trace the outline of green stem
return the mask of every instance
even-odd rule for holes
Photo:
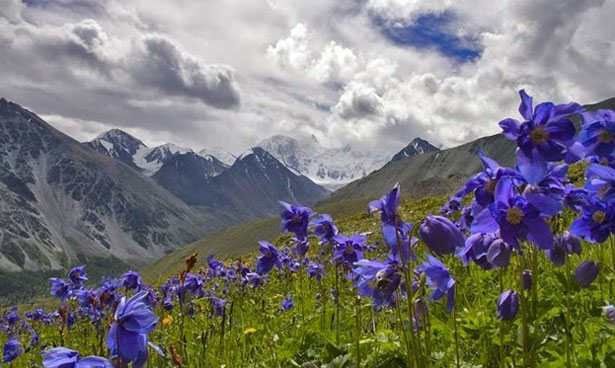
[[[336,314],[335,318],[336,324],[336,345],[339,346],[340,342],[340,301],[341,297],[339,277],[339,267],[340,266],[336,265],[335,280],[335,289],[336,295],[335,299],[336,305]]]
[[[460,366],[460,361],[459,340],[458,328],[457,317],[457,308],[455,305],[453,308],[453,319],[454,331],[455,345],[455,349],[456,367],[459,368]],[[455,292],[456,294],[456,289]]]
[[[360,311],[361,307],[360,302],[360,297],[357,295],[355,305],[355,315],[356,313],[355,320],[356,325],[355,328],[355,332],[356,354],[356,368],[360,368],[361,364],[360,344],[361,332],[361,318]]]

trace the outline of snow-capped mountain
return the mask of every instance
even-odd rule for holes
[[[437,151],[439,151],[439,149],[427,141],[421,138],[415,138],[405,147],[399,152],[392,157],[391,161],[395,161],[422,154]]]
[[[210,148],[205,148],[198,152],[198,154],[204,157],[212,156],[214,157],[226,165],[231,166],[235,161],[237,157],[232,153],[220,147],[212,147]]]
[[[208,180],[206,185],[202,186],[200,200],[203,205],[209,206],[214,205],[244,219],[275,215],[279,213],[280,207],[278,201],[284,201],[312,205],[328,196],[328,191],[305,176],[296,174],[271,154],[260,147],[254,147],[238,157],[233,165],[221,174]]]
[[[6,271],[58,269],[74,262],[87,260],[91,257],[113,257],[132,264],[142,264],[163,255],[176,247],[198,239],[215,226],[217,218],[194,210],[157,184],[134,169],[118,162],[137,152],[143,143],[114,130],[98,141],[107,152],[104,156],[97,152],[99,148],[90,149],[55,129],[33,113],[12,102],[0,98],[0,270]],[[104,146],[110,138],[117,144]]]
[[[93,140],[84,144],[98,152],[119,160],[134,168],[138,169],[144,174],[148,176],[153,176],[158,173],[165,164],[173,159],[178,155],[185,155],[190,153],[192,155],[184,156],[183,160],[190,159],[198,160],[197,155],[192,149],[183,147],[170,143],[150,148],[141,141],[133,136],[119,129],[113,129],[100,135]],[[205,160],[222,166],[203,171],[195,174],[208,176],[213,175],[218,175],[221,171],[220,167],[229,166],[233,163],[227,164],[221,160],[214,154],[202,151],[199,155]],[[220,151],[220,152],[227,161],[230,154]],[[201,166],[206,168],[207,164],[201,165],[191,165],[193,169]]]
[[[84,143],[86,145],[100,153],[121,161],[132,167],[138,167],[135,162],[134,156],[142,152],[147,151],[147,147],[143,142],[129,134],[119,129],[112,129],[101,134],[91,141]]]
[[[292,170],[308,177],[315,182],[330,189],[334,189],[365,176],[371,172],[378,169],[389,161],[390,155],[386,153],[372,152],[367,152],[348,146],[342,148],[330,149],[324,147],[314,138],[307,142],[300,142],[293,138],[282,135],[276,135],[262,141],[257,145],[270,153]]]

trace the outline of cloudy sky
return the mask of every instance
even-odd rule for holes
[[[518,89],[523,88],[540,100],[594,102],[615,96],[615,0],[430,0],[0,0],[0,95],[30,108],[60,129],[80,140],[88,140],[108,128],[119,127],[136,135],[150,145],[171,142],[196,149],[221,146],[236,153],[273,134],[286,134],[302,139],[313,135],[328,146],[352,145],[393,152],[418,135],[443,146],[452,146],[498,131],[496,123],[505,116],[516,115]]]

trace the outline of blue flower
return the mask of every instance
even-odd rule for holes
[[[488,262],[495,267],[502,268],[507,267],[510,263],[512,253],[512,249],[510,245],[509,245],[501,239],[495,239],[489,246],[486,257]]]
[[[339,235],[334,237],[335,244],[333,258],[334,262],[339,265],[343,265],[348,268],[352,267],[353,264],[363,258],[363,253],[367,244],[367,236],[356,234],[351,236]]]
[[[138,290],[140,289],[142,285],[142,281],[141,277],[139,273],[135,271],[129,271],[125,273],[120,277],[122,287],[123,287],[130,290]]]
[[[70,270],[68,274],[68,277],[74,288],[78,288],[82,287],[84,282],[88,280],[85,270],[85,266],[81,266],[75,267]]]
[[[81,358],[79,353],[75,351],[62,347],[55,348],[49,349],[42,353],[43,357],[43,367],[46,368],[113,368],[112,364],[108,359],[95,356],[90,356],[83,358]]]
[[[256,272],[261,275],[267,274],[272,270],[274,266],[281,268],[279,253],[276,247],[270,243],[265,241],[259,241],[259,248],[261,255],[257,258],[256,267]]]
[[[577,282],[581,287],[586,288],[595,280],[598,275],[599,271],[599,267],[595,262],[591,261],[584,261],[576,268],[575,273],[575,278]]]
[[[224,315],[225,313],[226,300],[219,298],[215,297],[211,297],[210,300],[211,305],[214,316],[218,316],[220,317]]]
[[[71,289],[69,284],[63,280],[59,278],[49,278],[50,285],[50,289],[51,295],[58,298],[63,301],[69,298],[71,294]]]
[[[147,357],[148,334],[154,329],[158,321],[158,319],[147,302],[147,292],[142,291],[127,299],[123,297],[116,309],[113,322],[110,328],[107,339],[107,344],[113,356],[118,357],[126,364],[132,362],[134,367],[141,367],[145,364]]]
[[[404,263],[415,257],[411,249],[418,240],[410,237],[414,225],[402,220],[398,213],[398,209],[400,204],[400,187],[397,183],[391,191],[380,199],[370,202],[368,206],[369,213],[379,212],[381,217],[381,229],[384,241],[390,248],[391,257]]]
[[[364,259],[354,263],[354,283],[357,288],[359,295],[372,298],[373,302],[374,308],[379,309],[385,306],[391,306],[395,305],[397,298],[395,293],[401,283],[401,274],[398,263],[393,261],[382,262]]]
[[[449,312],[454,308],[455,302],[455,282],[446,266],[436,258],[430,255],[429,255],[426,261],[417,268],[418,272],[423,272],[427,278],[427,284],[433,291],[431,298],[435,301],[439,300],[445,295],[447,295],[447,305]]]
[[[570,228],[570,233],[592,243],[601,243],[607,240],[610,234],[615,232],[615,206],[609,205],[605,202],[599,200],[594,197],[590,197],[583,207],[582,215],[573,222]]]
[[[467,266],[470,260],[472,260],[482,268],[486,270],[491,269],[492,265],[487,258],[487,252],[490,246],[497,238],[496,234],[492,233],[484,234],[486,233],[476,233],[468,237],[465,242],[465,246],[462,248],[458,248],[456,255],[462,260],[463,264]]]
[[[550,102],[542,103],[533,108],[532,98],[522,89],[520,93],[521,101],[519,111],[524,119],[523,123],[511,118],[500,121],[499,125],[508,139],[516,141],[518,146],[517,157],[523,162],[518,162],[521,171],[534,178],[538,183],[546,173],[546,162],[554,162],[563,160],[568,152],[568,148],[574,143],[574,137],[576,133],[576,129],[571,119],[572,115],[582,112],[582,107],[575,103],[556,105]]]
[[[13,361],[22,354],[22,350],[21,343],[14,337],[9,337],[3,348],[3,363],[9,363]]]
[[[281,303],[281,308],[283,311],[287,311],[293,308],[294,307],[294,303],[292,298],[289,294]]]
[[[611,156],[615,150],[615,112],[611,110],[603,110],[605,109],[591,112],[585,112],[582,114],[583,120],[582,128],[578,139],[585,147],[588,154],[597,156],[601,158]]]
[[[498,319],[502,320],[507,321],[513,320],[517,314],[519,305],[519,298],[518,294],[514,291],[509,289],[503,292],[499,297],[497,301],[497,313]]]
[[[615,205],[615,169],[610,167],[596,164],[593,164],[588,167],[586,175],[587,177],[585,188],[589,193],[594,195],[599,199],[608,203]]]
[[[296,238],[301,239],[307,238],[309,222],[313,212],[310,208],[295,204],[292,205],[286,202],[280,201],[281,206],[283,207],[283,211],[281,213],[283,231],[287,232],[291,232],[295,234]]]
[[[321,280],[324,275],[325,270],[323,266],[319,263],[313,262],[310,261],[308,265],[308,273],[309,277],[314,278],[319,281]]]
[[[476,215],[472,227],[472,232],[500,232],[500,237],[507,243],[516,247],[520,246],[518,241],[529,240],[542,249],[550,249],[553,244],[553,235],[549,226],[541,215],[540,211],[530,203],[523,196],[516,194],[512,179],[508,178],[501,178],[496,186],[496,199],[493,204]]]
[[[331,216],[327,214],[321,214],[316,219],[312,220],[311,224],[313,227],[314,234],[319,237],[321,244],[332,243],[334,237],[338,234],[338,230]]]
[[[456,225],[446,217],[429,215],[421,224],[419,228],[419,235],[432,252],[438,255],[453,254],[457,249],[464,248],[465,242],[464,236]]]
[[[500,166],[496,161],[490,158],[482,151],[477,152],[483,166],[483,171],[477,174],[467,181],[464,185],[455,195],[456,198],[463,198],[470,193],[474,193],[476,203],[482,207],[490,205],[494,200],[495,189],[497,181],[502,177],[507,176],[517,177],[519,174],[512,169]]]

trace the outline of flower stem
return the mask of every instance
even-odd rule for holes
[[[453,305],[453,312],[452,310],[453,316],[454,333],[455,343],[455,349],[456,367],[459,368],[460,366],[460,362],[459,341],[458,327],[457,318],[457,307]],[[455,294],[456,292],[456,287],[455,289]]]
[[[361,364],[360,344],[361,332],[361,306],[360,302],[361,302],[359,295],[358,297],[357,295],[355,305],[355,324],[356,322],[355,331],[356,354],[356,368],[360,368]]]

